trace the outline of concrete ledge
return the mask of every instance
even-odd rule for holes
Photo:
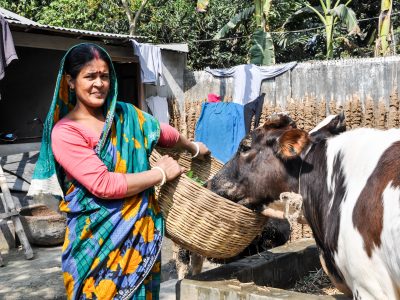
[[[321,268],[318,256],[318,252],[313,239],[302,239],[290,244],[275,248],[270,250],[220,267],[200,274],[189,279],[185,279],[177,283],[177,299],[187,300],[188,299],[194,300],[207,299],[227,299],[231,300],[238,299],[332,299],[337,299],[341,296],[318,296],[282,290],[291,287],[302,277],[309,274],[310,271]]]
[[[291,300],[294,299],[298,300],[319,299],[327,300],[340,299],[348,299],[341,296],[320,296],[288,291],[276,288],[263,287],[250,283],[241,283],[235,280],[221,281],[211,281],[203,282],[187,279],[185,279],[177,283],[177,299],[182,300],[211,300],[215,299],[222,300],[272,300],[287,299]]]

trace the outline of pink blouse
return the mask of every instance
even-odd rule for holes
[[[117,199],[122,198],[126,195],[127,189],[127,181],[125,175],[121,173],[109,172],[107,168],[95,153],[94,149],[98,142],[99,138],[95,132],[81,124],[70,119],[64,118],[57,122],[53,129],[51,137],[53,154],[56,160],[63,168],[69,178],[74,178],[86,188],[91,193],[97,197],[107,199]],[[174,128],[168,124],[160,123],[161,132],[158,144],[163,147],[171,147],[175,145],[179,138],[179,132]]]

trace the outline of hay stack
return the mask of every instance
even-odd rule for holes
[[[356,94],[352,96],[351,103],[351,113],[350,118],[351,128],[357,128],[362,126],[363,116],[362,118],[363,112],[362,105],[360,99],[360,97]]]
[[[383,98],[380,98],[379,100],[377,109],[376,114],[376,128],[381,129],[386,129],[387,127],[386,120],[387,122],[387,112],[385,103]]]
[[[374,128],[375,126],[375,113],[374,115],[375,106],[374,102],[371,96],[368,95],[365,102],[365,112],[363,115],[363,126],[371,128]]]
[[[318,107],[317,112],[317,123],[321,122],[322,120],[326,118],[327,114],[327,103],[325,99],[326,98],[322,98],[319,102],[317,106]]]
[[[394,90],[391,95],[390,97],[389,106],[389,110],[387,120],[387,124],[388,128],[395,128],[399,127],[399,101],[398,94],[396,90]]]

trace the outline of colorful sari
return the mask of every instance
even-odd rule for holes
[[[29,192],[30,195],[49,193],[60,196],[60,211],[67,213],[67,227],[62,252],[62,268],[68,299],[158,299],[160,283],[160,253],[164,224],[159,208],[154,196],[154,189],[149,189],[132,197],[118,200],[104,200],[97,198],[75,180],[68,180],[60,166],[55,162],[51,147],[51,131],[55,123],[69,112],[76,103],[76,96],[69,91],[63,70],[65,56],[61,63],[53,100],[45,123],[40,153]],[[110,72],[110,91],[104,106],[104,112],[106,119],[103,131],[95,150],[110,172],[131,173],[141,172],[149,169],[148,158],[160,135],[159,121],[130,104],[117,101],[117,82],[113,66]]]

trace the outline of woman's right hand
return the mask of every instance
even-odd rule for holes
[[[171,157],[167,155],[163,155],[156,163],[155,166],[157,166],[163,169],[165,173],[167,182],[168,181],[170,181],[176,178],[185,172],[185,168],[181,167],[176,160],[175,160]]]

